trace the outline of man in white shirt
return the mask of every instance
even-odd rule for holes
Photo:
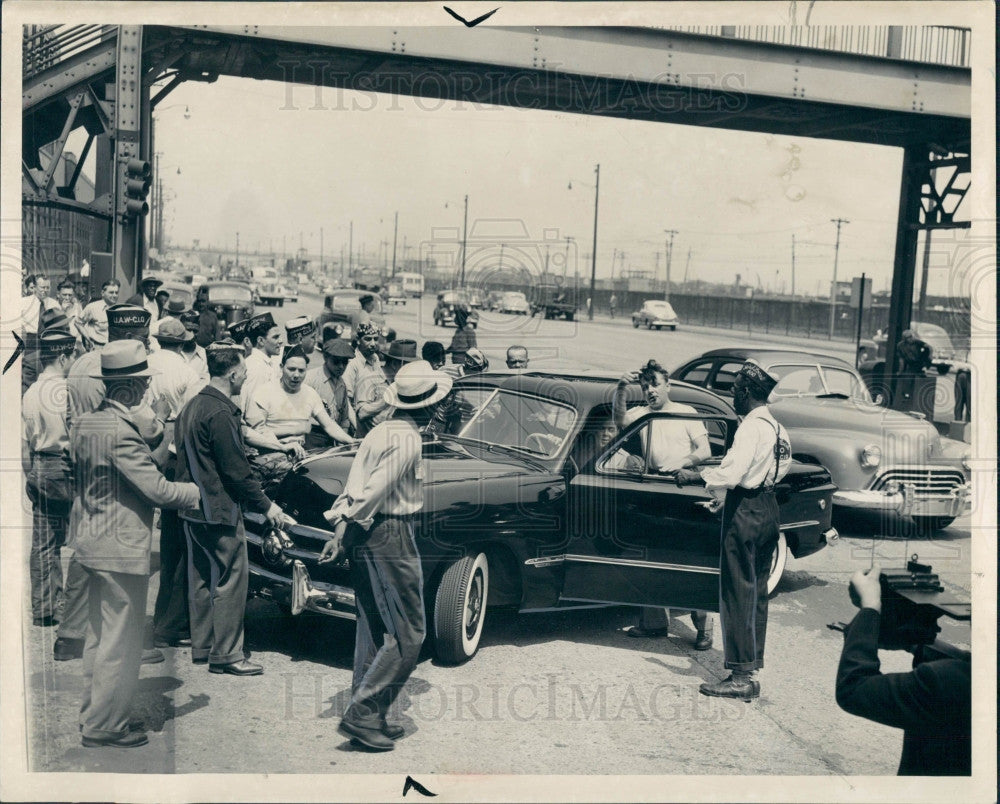
[[[76,326],[82,337],[86,348],[98,348],[108,342],[108,330],[107,309],[116,304],[120,290],[120,284],[117,280],[109,279],[102,284],[101,293],[101,298],[86,305],[76,322]]]
[[[648,472],[668,473],[695,466],[711,456],[706,427],[700,419],[683,419],[669,420],[659,419],[651,422],[640,431]],[[684,415],[697,415],[697,411],[691,406],[671,401],[669,397],[669,373],[657,361],[650,359],[640,371],[628,371],[618,382],[614,402],[615,422],[621,430],[648,413],[663,412]],[[627,636],[640,638],[665,636],[669,633],[670,611],[662,608],[641,607],[639,624],[625,629]],[[713,626],[711,618],[706,612],[691,611],[692,621],[696,629],[695,649],[706,650],[711,647]],[[647,404],[625,410],[625,388],[631,382],[640,382]]]
[[[244,414],[255,390],[259,385],[278,381],[281,375],[280,356],[282,345],[282,330],[275,322],[270,312],[254,316],[248,322],[245,331],[253,347],[251,353],[246,359],[247,378],[243,384],[239,404]]]
[[[25,347],[22,359],[22,396],[36,379],[39,371],[38,342],[41,315],[43,311],[55,308],[60,309],[59,302],[49,296],[50,280],[44,275],[28,277],[27,283],[34,283],[34,294],[22,298],[21,305],[22,337]]]
[[[725,667],[733,672],[725,681],[701,684],[700,692],[706,695],[751,700],[759,696],[760,688],[755,672],[762,667],[768,610],[767,583],[771,559],[779,537],[779,514],[773,487],[786,475],[791,463],[791,448],[787,433],[768,411],[765,401],[779,380],[754,361],[747,361],[737,374],[733,387],[735,412],[743,418],[736,432],[732,446],[719,466],[706,469],[700,474],[709,492],[718,500],[724,499],[720,577],[720,616],[724,639]],[[683,470],[677,473],[677,484],[694,482],[700,477],[696,471]]]
[[[375,426],[362,441],[351,467],[344,490],[324,516],[334,528],[334,537],[324,546],[319,563],[332,562],[345,549],[350,557],[351,576],[357,603],[357,624],[351,699],[337,731],[373,750],[391,751],[404,729],[386,721],[386,714],[415,667],[426,630],[423,600],[423,573],[411,521],[423,506],[422,438],[419,430],[428,424],[433,410],[451,389],[452,380],[423,360],[403,365],[385,393],[385,402],[395,410],[394,417]]]
[[[151,274],[143,277],[140,287],[140,292],[128,299],[127,303],[133,304],[144,307],[151,314],[151,321],[155,321],[159,319],[160,315],[160,306],[156,300],[157,291],[163,284],[162,280]]]

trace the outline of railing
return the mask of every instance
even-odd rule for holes
[[[943,65],[969,67],[971,29],[945,26],[665,26],[665,30],[720,37],[762,42]]]
[[[23,79],[29,79],[60,62],[86,50],[114,35],[118,27],[111,25],[54,25],[50,26],[24,26],[22,47],[23,61]]]

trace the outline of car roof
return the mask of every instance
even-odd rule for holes
[[[796,349],[777,347],[741,347],[735,346],[716,349],[707,351],[696,357],[684,362],[683,366],[701,360],[719,357],[740,360],[752,359],[766,366],[780,360],[797,359],[812,363],[819,362],[853,369],[850,363],[840,358],[827,354]]]

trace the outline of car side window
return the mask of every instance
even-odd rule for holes
[[[737,374],[744,362],[740,362],[728,362],[720,365],[710,386],[714,391],[727,393],[731,392]]]
[[[691,418],[659,419],[644,422],[640,427],[620,435],[610,443],[596,463],[596,470],[603,473],[639,473],[653,477],[672,476],[692,451],[694,442],[703,427],[707,431],[711,456],[707,462],[718,463],[726,449],[727,427],[723,420],[706,418],[699,420]]]
[[[678,374],[676,378],[695,385],[705,386],[713,364],[712,361],[705,361],[694,365],[682,374]]]

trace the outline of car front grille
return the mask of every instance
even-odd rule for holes
[[[879,475],[873,483],[871,489],[877,491],[885,490],[887,486],[894,485],[912,484],[916,496],[946,495],[965,484],[966,480],[962,472],[956,469],[914,468],[907,469],[901,468],[891,468]]]

